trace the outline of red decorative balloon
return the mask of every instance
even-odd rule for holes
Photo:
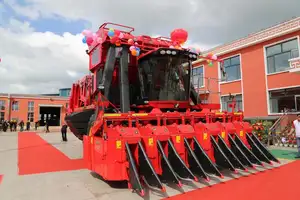
[[[122,31],[116,29],[114,30],[115,36],[119,36],[121,32]]]
[[[179,42],[177,43],[182,44],[186,42],[188,37],[188,32],[186,30],[182,29],[176,29],[172,31],[170,36],[172,41],[175,42]]]
[[[86,42],[88,45],[88,46],[92,45],[93,41],[94,41],[92,37],[87,37]]]
[[[119,40],[118,36],[115,36],[111,38],[110,41],[113,45],[114,44]]]

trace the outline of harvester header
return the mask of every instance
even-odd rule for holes
[[[102,176],[105,181],[128,181],[128,186],[143,196],[145,187],[157,188],[166,193],[164,182],[174,182],[178,187],[182,187],[182,180],[199,181],[209,181],[211,176],[217,176],[223,179],[222,170],[226,168],[237,174],[239,169],[247,171],[249,167],[254,168],[258,165],[262,166],[266,163],[279,162],[260,142],[252,132],[251,124],[243,121],[243,112],[234,112],[234,102],[232,112],[219,112],[220,104],[203,104],[192,83],[192,62],[200,57],[208,60],[222,62],[214,55],[203,56],[200,52],[192,48],[188,49],[181,47],[187,41],[188,33],[183,29],[177,29],[172,32],[170,38],[165,37],[133,36],[134,28],[111,23],[104,23],[95,34],[85,30],[83,41],[88,44],[89,66],[90,74],[73,84],[66,121],[74,135],[83,141],[84,151],[84,158],[88,168]],[[107,28],[109,24],[120,28]]]

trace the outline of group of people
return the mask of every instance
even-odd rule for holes
[[[15,120],[9,120],[11,121],[6,120],[2,120],[0,123],[0,131],[6,132],[9,128],[11,132],[13,132],[17,131],[17,127],[18,125],[20,126],[20,130],[23,129],[24,125],[24,122],[22,121],[18,124],[19,123]],[[23,128],[22,126],[23,124]]]
[[[15,120],[9,120],[11,121],[6,120],[2,120],[0,123],[0,131],[7,132],[7,131],[9,128],[11,132],[16,132],[17,130],[17,128],[18,124],[20,128],[20,132],[24,131],[24,128],[25,124],[23,120],[22,119],[19,123]],[[63,141],[67,141],[67,130],[68,126],[64,123],[61,128],[62,139]],[[45,132],[47,133],[51,132],[49,130],[49,124],[46,120],[45,123]],[[30,131],[31,124],[28,120],[26,123],[26,131]],[[35,122],[35,130],[37,130],[39,126],[39,121]]]
[[[21,132],[25,130],[28,131],[30,131],[31,125],[32,124],[28,121],[25,123],[22,119],[19,123],[15,120],[9,120],[11,121],[6,120],[2,120],[0,123],[0,131],[7,132],[9,128],[11,132],[13,132],[17,131],[17,126],[21,127],[20,128],[19,131]],[[46,120],[45,125],[46,132],[49,132],[49,126],[47,121]],[[37,130],[39,126],[39,121],[35,122],[35,130]],[[25,129],[24,128],[25,126]]]

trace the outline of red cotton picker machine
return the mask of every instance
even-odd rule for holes
[[[237,169],[247,171],[248,167],[262,166],[266,163],[279,162],[260,142],[257,137],[253,134],[251,125],[243,120],[243,113],[213,111],[220,108],[220,104],[203,104],[191,81],[192,74],[192,62],[199,58],[198,54],[187,49],[181,48],[179,44],[185,41],[187,36],[181,41],[179,36],[177,41],[163,37],[153,38],[146,36],[132,36],[134,28],[118,25],[123,31],[110,28],[106,26],[118,24],[105,23],[98,29],[98,40],[90,43],[87,52],[90,58],[89,69],[91,73],[73,85],[69,105],[69,112],[65,120],[76,137],[83,141],[84,151],[84,159],[89,169],[102,176],[105,181],[128,181],[128,186],[143,196],[144,192],[144,186],[158,188],[165,192],[164,182],[177,184],[178,188],[182,186],[181,180],[199,181],[203,179],[209,182],[211,174],[222,178],[222,169],[228,169],[238,174]],[[213,59],[215,61],[221,62],[221,60]]]

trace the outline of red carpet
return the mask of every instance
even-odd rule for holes
[[[277,168],[246,177],[244,177],[208,187],[182,194],[169,198],[167,199],[172,200],[194,200],[198,199],[209,200],[281,200],[285,199],[290,200],[299,200],[299,194],[296,192],[299,190],[300,172],[300,161],[295,161],[295,162],[285,165],[279,168]]]
[[[40,173],[60,171],[73,170],[81,169],[85,168],[84,165],[83,159],[79,159],[75,160],[70,159],[64,154],[53,146],[44,140],[39,136],[35,133],[23,133],[18,133],[18,159],[19,175],[33,174]]]

